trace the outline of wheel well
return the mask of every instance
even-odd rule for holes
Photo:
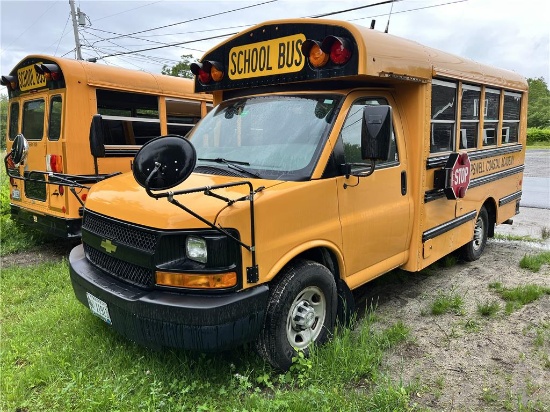
[[[493,236],[494,238],[494,230],[496,222],[496,204],[493,198],[488,198],[483,205],[486,209],[487,210],[489,227],[488,228],[488,237],[492,238]]]
[[[296,258],[309,260],[314,261],[323,265],[331,271],[334,276],[337,282],[340,277],[339,270],[336,258],[334,254],[327,248],[320,247],[318,248],[310,249],[299,254]]]
[[[304,259],[316,262],[328,268],[334,276],[338,293],[337,320],[338,323],[343,325],[350,326],[352,321],[356,307],[355,299],[352,292],[341,277],[337,257],[329,248],[319,247],[302,252],[302,253],[295,257],[298,259]]]

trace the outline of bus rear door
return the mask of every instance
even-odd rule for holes
[[[64,133],[62,119],[64,98],[64,94],[56,93],[49,96],[48,107],[46,139],[45,167],[47,171],[61,174],[66,173],[65,166],[67,159],[66,147],[63,134]],[[69,186],[64,186],[49,184],[47,188],[48,201],[48,205],[52,212],[57,212],[64,215],[68,211],[68,206],[67,202],[71,195],[65,192],[69,190]],[[56,178],[49,177],[50,182]],[[77,153],[72,154],[77,156]]]
[[[30,180],[25,181],[23,185],[24,193],[21,194],[21,201],[46,207],[47,197],[47,192],[46,183],[40,182],[46,180],[46,176],[43,172],[45,168],[46,145],[43,143],[46,135],[46,119],[47,97],[45,94],[34,94],[24,97],[21,102],[22,112],[21,132],[25,137],[29,144],[29,150],[27,158],[24,163],[24,176]],[[36,221],[37,217],[35,214],[32,218]]]

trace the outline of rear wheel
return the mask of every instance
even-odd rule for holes
[[[324,266],[313,261],[299,260],[288,266],[272,286],[264,326],[257,343],[257,347],[259,354],[274,367],[285,371],[292,365],[292,359],[296,354],[298,350],[303,350],[307,356],[308,349],[312,343],[320,344],[326,341],[333,331],[336,316],[337,302],[336,284],[332,273]]]
[[[488,214],[486,208],[482,206],[476,220],[473,236],[472,240],[460,249],[460,254],[463,259],[467,261],[476,261],[482,254],[486,245],[488,236],[488,228],[489,224],[488,219]]]

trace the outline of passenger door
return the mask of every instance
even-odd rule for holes
[[[348,282],[351,287],[359,285],[376,276],[401,264],[407,259],[406,252],[410,239],[412,208],[407,162],[403,129],[396,106],[390,96],[382,94],[368,97],[361,93],[357,92],[348,96],[343,111],[348,107],[346,118],[342,127],[339,138],[344,146],[344,155],[346,163],[369,163],[361,159],[360,149],[361,141],[361,125],[364,105],[391,105],[393,109],[393,135],[389,161],[376,164],[376,168],[370,176],[360,177],[351,176],[347,179],[344,175],[338,178],[338,189],[343,245],[346,269],[346,276],[356,276],[353,280],[348,278]]]

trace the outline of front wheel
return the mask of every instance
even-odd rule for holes
[[[288,265],[273,285],[268,304],[265,322],[257,343],[257,347],[259,354],[274,367],[283,370],[288,370],[291,365],[297,350],[302,350],[307,354],[308,348],[312,343],[321,344],[329,338],[334,328],[337,306],[337,297],[335,279],[331,272],[324,266],[316,262],[300,260]]]
[[[488,214],[486,208],[482,205],[476,221],[472,240],[460,249],[460,256],[466,261],[474,261],[480,258],[486,245],[488,236]]]

